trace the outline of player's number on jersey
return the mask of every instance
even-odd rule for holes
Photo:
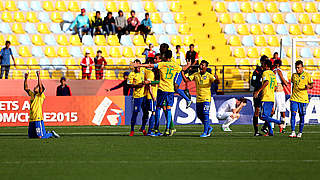
[[[171,68],[167,68],[166,77],[166,79],[172,79],[173,77],[173,73],[171,72],[175,69]]]
[[[275,82],[275,78],[274,77],[270,77],[270,88],[273,89],[274,89]]]

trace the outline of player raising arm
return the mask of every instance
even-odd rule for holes
[[[36,73],[38,81],[38,84],[35,86],[33,91],[31,91],[28,87],[27,81],[28,77],[28,73],[25,74],[24,87],[24,89],[28,94],[31,97],[30,102],[30,110],[29,117],[30,117],[29,121],[28,134],[29,138],[39,138],[44,139],[53,137],[58,138],[60,137],[56,132],[52,130],[51,132],[46,132],[43,120],[42,106],[45,98],[44,91],[44,87],[40,79],[40,75],[38,70]]]
[[[304,117],[306,113],[306,109],[309,102],[308,94],[307,90],[313,88],[313,82],[312,78],[310,74],[304,71],[303,63],[301,60],[297,60],[295,64],[296,71],[297,72],[292,75],[291,81],[293,85],[292,93],[290,101],[291,101],[290,107],[291,111],[291,128],[292,132],[290,136],[288,137],[296,137],[301,138],[304,125]],[[297,136],[295,132],[296,114],[298,112],[300,117],[299,132]]]
[[[211,99],[211,84],[215,82],[215,78],[213,74],[207,72],[208,62],[204,60],[202,60],[199,67],[200,68],[200,72],[196,72],[191,75],[188,77],[185,76],[184,71],[181,72],[182,76],[186,82],[195,81],[196,85],[196,92],[197,96],[196,101],[196,109],[197,117],[201,120],[204,125],[204,132],[199,136],[202,137],[206,137],[210,136],[213,129],[209,124],[210,124],[209,119],[209,115]]]

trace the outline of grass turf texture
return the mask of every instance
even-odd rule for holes
[[[233,132],[229,133],[222,132],[215,124],[213,137],[205,138],[199,138],[203,126],[177,126],[178,133],[172,137],[142,137],[140,132],[136,132],[137,136],[128,138],[129,126],[113,127],[48,127],[47,130],[54,129],[63,136],[59,139],[27,139],[27,127],[9,128],[0,128],[0,176],[2,180],[9,179],[114,179],[210,179],[320,179],[320,126],[305,126],[305,132],[302,139],[289,139],[287,134],[276,133],[274,137],[253,137],[252,126],[232,126]]]

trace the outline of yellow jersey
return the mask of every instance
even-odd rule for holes
[[[312,78],[310,74],[304,71],[304,72],[299,75],[300,74],[294,73],[292,76],[292,81],[293,85],[291,99],[289,100],[302,103],[309,103],[308,93],[307,90],[301,90],[306,88],[304,87],[309,84],[312,84],[313,82]]]
[[[33,121],[39,121],[43,120],[43,117],[42,106],[45,99],[45,97],[44,93],[39,94],[33,94],[35,93],[30,90],[29,89],[28,95],[31,97],[30,102],[30,111],[29,116],[30,114],[30,122]]]
[[[276,77],[273,71],[269,70],[267,70],[263,72],[262,76],[263,84],[266,80],[267,81],[270,83],[263,89],[262,94],[262,101],[265,102],[274,102],[275,100],[275,96],[274,94],[275,88],[277,85]]]
[[[179,65],[171,61],[167,62],[159,62],[157,68],[158,68],[160,72],[160,76],[159,89],[165,92],[174,92],[174,81],[175,75],[181,71],[182,69],[183,68]]]
[[[200,72],[196,72],[188,77],[191,81],[195,81],[196,85],[196,92],[197,96],[196,99],[197,103],[206,102],[211,102],[211,84],[214,82],[215,78],[211,73],[206,72],[205,74],[201,75],[201,73]]]
[[[143,72],[141,70],[139,73],[131,72],[128,77],[127,84],[133,85],[137,85],[143,83],[144,79],[144,75],[145,76]],[[133,97],[134,98],[140,98],[145,96],[145,89],[143,85],[141,88],[134,88]]]
[[[145,69],[145,79],[148,81],[155,81],[155,75],[153,71],[148,69]],[[155,99],[157,96],[157,88],[158,90],[157,86],[159,85],[155,84],[151,84],[153,85],[150,85],[151,90],[154,97]],[[149,88],[145,88],[145,94],[147,98],[148,99],[152,99],[152,97],[148,89]]]

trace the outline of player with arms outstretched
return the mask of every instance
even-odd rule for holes
[[[42,106],[45,99],[44,91],[45,89],[40,79],[39,71],[36,72],[38,82],[39,83],[35,86],[33,91],[31,91],[28,87],[27,78],[28,80],[28,73],[25,74],[24,87],[24,89],[31,98],[30,101],[30,110],[29,117],[30,117],[29,121],[28,134],[29,138],[39,138],[44,139],[53,137],[58,138],[60,137],[56,132],[52,130],[51,132],[46,132],[43,120],[43,117]]]
[[[307,90],[313,88],[313,82],[312,78],[310,74],[304,71],[303,63],[301,60],[297,60],[295,64],[296,71],[297,72],[292,75],[291,81],[293,85],[291,99],[290,98],[291,103],[290,107],[291,111],[291,127],[292,133],[288,136],[290,137],[294,137],[301,138],[304,125],[304,117],[306,113],[306,109],[309,102],[308,94]],[[296,114],[298,112],[300,117],[299,132],[297,137],[295,132]]]

